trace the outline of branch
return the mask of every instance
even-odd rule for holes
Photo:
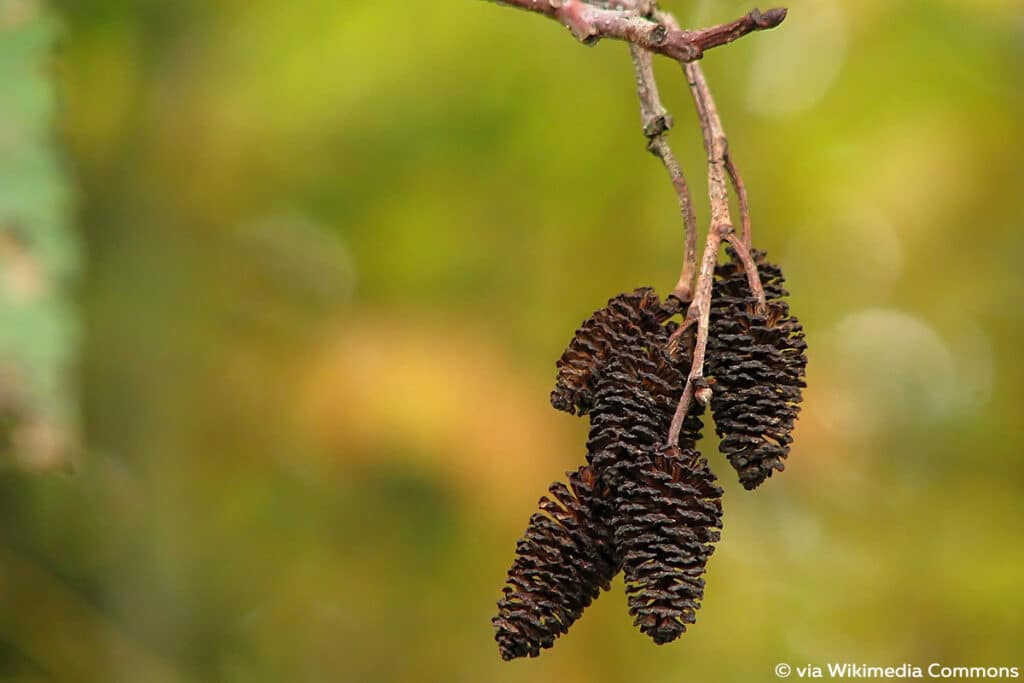
[[[750,289],[757,302],[757,313],[763,316],[766,312],[766,300],[756,263],[746,242],[734,233],[728,236],[727,240],[733,248],[744,267]]]
[[[648,139],[648,149],[661,159],[667,169],[677,196],[684,225],[684,258],[679,280],[670,295],[680,306],[692,298],[693,282],[696,266],[696,219],[691,195],[681,167],[672,151],[667,139],[667,133],[673,124],[672,117],[661,103],[653,71],[652,56],[649,51],[636,45],[630,45],[630,51],[635,71],[637,92],[640,102],[643,132]],[[674,305],[673,311],[678,310]]]
[[[538,13],[558,21],[568,28],[580,42],[591,45],[603,38],[620,39],[683,63],[700,59],[706,50],[727,44],[752,32],[776,27],[785,19],[786,10],[782,8],[771,9],[763,13],[756,9],[734,21],[698,30],[681,30],[675,22],[653,21],[644,15],[652,10],[654,4],[648,0],[634,0],[617,4],[623,9],[598,7],[581,0],[496,0],[501,4]]]
[[[690,371],[669,431],[668,445],[677,446],[683,423],[693,400],[705,406],[713,393],[703,375],[710,320],[710,308],[715,268],[722,241],[727,239],[743,265],[759,313],[765,313],[765,297],[757,268],[750,252],[751,226],[748,198],[743,180],[729,155],[728,143],[717,109],[700,66],[695,63],[707,49],[724,45],[752,32],[776,27],[787,17],[784,7],[761,12],[756,9],[732,22],[698,30],[681,30],[673,15],[658,10],[654,0],[594,0],[595,4],[580,0],[496,0],[502,4],[542,14],[563,24],[583,43],[591,45],[606,37],[630,42],[644,133],[649,139],[648,149],[662,160],[673,182],[684,221],[685,255],[679,281],[670,296],[681,302],[690,300],[684,320],[668,341],[668,351],[675,355],[683,334],[696,324],[697,328]],[[692,200],[682,170],[665,137],[673,122],[660,101],[652,67],[651,52],[677,59],[683,66],[699,118],[708,159],[708,181],[711,219],[695,289],[692,280],[696,266],[696,231]],[[743,229],[737,238],[730,213],[728,182],[736,191]]]

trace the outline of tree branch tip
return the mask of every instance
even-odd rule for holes
[[[756,9],[751,12],[749,16],[760,29],[769,29],[774,28],[781,24],[785,19],[788,13],[788,9],[783,7],[778,7],[767,10],[763,13]]]

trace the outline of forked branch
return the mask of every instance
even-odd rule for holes
[[[709,333],[712,290],[719,249],[723,241],[728,241],[743,265],[759,313],[765,313],[765,297],[756,264],[750,252],[751,230],[749,203],[745,185],[728,151],[728,141],[701,67],[696,63],[707,49],[724,45],[752,32],[776,27],[786,18],[786,10],[780,7],[762,13],[755,9],[735,21],[699,30],[683,30],[672,15],[658,9],[655,0],[496,0],[502,4],[542,14],[565,25],[581,43],[593,44],[606,37],[630,42],[644,134],[648,139],[648,149],[662,160],[674,185],[684,223],[684,257],[680,277],[669,298],[669,308],[689,303],[683,322],[669,340],[668,351],[674,355],[684,335],[696,325],[691,367],[669,431],[668,446],[677,445],[682,426],[693,400],[706,405],[713,392],[702,374]],[[708,161],[708,189],[711,214],[709,228],[694,287],[696,264],[696,221],[691,196],[683,172],[665,137],[673,122],[660,100],[652,66],[652,53],[668,56],[682,64],[700,122]],[[737,237],[730,212],[729,183],[735,190],[741,216],[741,232]]]
[[[649,0],[633,0],[629,2],[614,3],[615,7],[600,7],[582,0],[495,0],[502,4],[538,13],[558,21],[568,28],[579,41],[592,45],[604,37],[623,40],[684,63],[700,59],[706,50],[727,44],[752,32],[773,28],[781,23],[786,15],[786,10],[781,8],[770,9],[763,13],[755,9],[735,21],[695,30],[681,30],[677,24],[653,20],[645,16],[653,10],[655,4]]]

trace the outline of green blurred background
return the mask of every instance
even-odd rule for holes
[[[711,564],[699,623],[677,643],[657,648],[632,628],[619,582],[595,603],[565,638],[535,661],[500,662],[489,623],[516,541],[545,486],[582,460],[586,425],[547,406],[554,362],[578,323],[614,293],[648,283],[665,292],[679,272],[680,228],[674,196],[659,162],[645,152],[626,46],[612,41],[585,49],[551,21],[486,2],[61,1],[0,0],[0,139],[58,145],[37,171],[47,191],[25,188],[67,242],[56,253],[55,319],[25,343],[71,373],[41,384],[82,443],[0,468],[0,681],[772,681],[774,663],[1024,665],[1024,439],[1021,427],[1024,325],[1024,8],[1018,0],[793,0],[784,26],[707,54],[704,64],[752,198],[756,242],[782,263],[810,342],[807,398],[787,471],[753,493],[743,492],[709,439],[704,446],[726,488],[724,535]],[[657,61],[663,99],[678,121],[672,140],[699,198],[706,188],[700,137],[680,69]],[[745,1],[663,1],[687,26],[727,21],[751,9]],[[29,177],[9,153],[4,179]],[[33,136],[10,135],[17,111]]]

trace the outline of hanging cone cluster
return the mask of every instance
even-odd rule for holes
[[[730,260],[718,266],[715,272],[707,351],[706,373],[715,383],[711,406],[717,432],[721,439],[720,448],[739,475],[740,482],[748,490],[756,488],[776,471],[782,471],[788,455],[803,389],[806,364],[804,333],[799,320],[790,315],[782,273],[779,267],[766,261],[764,252],[752,250],[766,298],[766,312],[760,315],[743,266],[736,253],[729,248]]]
[[[650,287],[617,295],[581,325],[559,360],[551,404],[558,410],[590,418],[585,467],[570,476],[569,485],[553,484],[521,541],[494,622],[503,659],[537,655],[565,631],[622,569],[629,608],[639,630],[660,645],[677,639],[693,621],[704,597],[704,575],[722,526],[721,490],[705,458],[697,451],[705,405],[710,405],[721,448],[746,489],[754,489],[785,464],[802,395],[806,360],[802,326],[789,312],[781,271],[760,252],[750,252],[751,222],[746,187],[731,157],[719,113],[697,57],[702,50],[755,31],[776,27],[786,18],[786,9],[753,10],[739,20],[700,31],[684,31],[670,14],[656,11],[655,3],[632,2],[609,8],[605,23],[574,32],[586,42],[615,33],[603,25],[634,26],[648,21],[650,29],[685,36],[689,50],[658,50],[634,40],[630,48],[646,146],[667,168],[684,224],[684,260],[677,285],[664,303]],[[665,137],[673,121],[661,102],[651,56],[658,51],[680,61],[695,107],[707,155],[708,196],[711,219],[702,256],[697,256],[696,214],[684,173]],[[560,19],[545,3],[516,2],[516,6]],[[730,180],[740,213],[741,235],[734,231],[730,203]],[[715,267],[722,244],[733,245],[729,262]],[[583,7],[615,3],[583,1]],[[685,310],[681,323],[670,319]]]
[[[536,656],[572,625],[619,571],[623,571],[630,612],[638,629],[659,644],[675,641],[694,620],[704,595],[704,575],[722,526],[721,490],[706,460],[696,449],[702,427],[702,402],[692,401],[682,422],[678,444],[666,443],[690,370],[696,329],[691,324],[673,341],[679,324],[668,320],[671,311],[649,287],[616,296],[583,323],[557,363],[556,385],[550,397],[555,408],[590,418],[585,466],[569,476],[569,485],[553,484],[519,544],[494,624],[502,658]],[[766,309],[761,313],[740,258],[730,249],[730,260],[715,269],[705,370],[713,385],[710,402],[721,446],[744,487],[751,490],[784,465],[801,396],[806,360],[802,326],[789,312],[781,271],[760,252],[752,252],[766,297]]]
[[[704,462],[664,448],[664,440],[686,379],[664,351],[675,324],[664,324],[667,316],[655,291],[646,288],[614,297],[582,325],[558,364],[558,375],[551,401],[556,408],[590,417],[586,467],[570,477],[571,494],[561,483],[551,486],[552,498],[541,498],[542,513],[535,514],[518,548],[494,625],[502,657],[535,656],[565,631],[626,561],[631,609],[642,631],[661,644],[676,638],[692,620],[702,595],[702,574],[720,523],[720,492]],[[690,455],[702,427],[697,406],[684,424],[683,439]]]
[[[653,289],[643,288],[616,296],[583,323],[557,363],[556,385],[551,395],[552,406],[590,419],[585,466],[569,476],[569,484],[553,483],[519,544],[493,624],[503,659],[537,655],[566,631],[619,571],[623,570],[629,608],[639,629],[660,645],[675,640],[693,623],[704,594],[704,574],[722,525],[721,489],[696,444],[700,438],[702,405],[694,401],[683,421],[678,445],[664,443],[690,369],[695,330],[687,328],[672,359],[666,352],[677,326]],[[766,297],[766,312],[760,314],[740,258],[730,250],[730,259],[715,270],[705,371],[714,384],[710,403],[722,447],[745,488],[753,489],[784,464],[798,410],[806,363],[802,326],[789,312],[781,271],[760,252],[753,252]]]

